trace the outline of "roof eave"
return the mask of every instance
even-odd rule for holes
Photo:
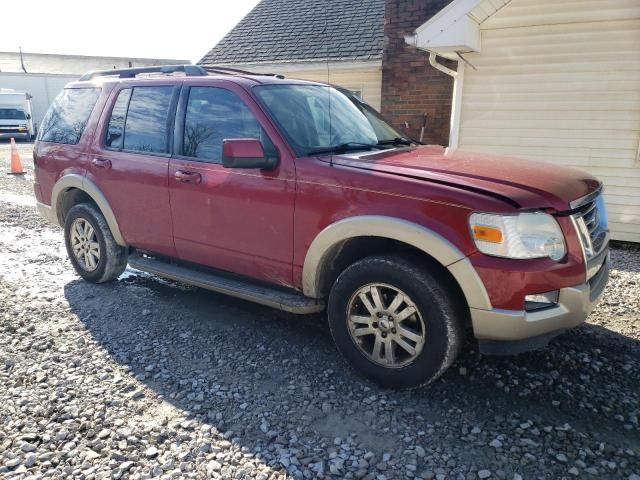
[[[426,22],[416,29],[414,35],[405,37],[405,42],[420,49],[436,53],[441,56],[452,59],[457,59],[457,53],[481,52],[481,41],[480,26],[484,21],[509,4],[512,0],[454,0]]]

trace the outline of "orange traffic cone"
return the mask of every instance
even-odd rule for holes
[[[26,173],[23,168],[21,159],[19,154],[17,148],[14,138],[11,138],[11,171],[7,174],[14,175],[22,175]]]

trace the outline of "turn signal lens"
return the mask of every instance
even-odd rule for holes
[[[492,227],[481,225],[473,225],[473,231],[474,237],[476,240],[494,243],[500,243],[503,241],[503,237],[502,233],[499,229]]]
[[[544,212],[524,212],[517,214],[505,215],[476,212],[470,215],[469,219],[472,236],[479,251],[486,254],[501,257],[523,259],[548,257],[559,262],[566,255],[566,248],[563,234],[558,223],[554,217]]]

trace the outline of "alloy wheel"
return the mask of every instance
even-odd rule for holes
[[[350,334],[353,341],[360,350],[368,359],[377,364],[389,368],[396,368],[408,365],[417,359],[423,348],[426,334],[424,321],[416,305],[406,293],[396,287],[380,283],[372,283],[362,287],[353,294],[347,306],[347,320]]]
[[[71,247],[76,259],[83,269],[87,271],[92,271],[97,268],[100,260],[100,247],[96,233],[94,229],[88,221],[82,218],[77,218],[73,223],[71,227],[70,234]]]

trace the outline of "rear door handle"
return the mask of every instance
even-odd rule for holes
[[[175,179],[180,182],[187,183],[200,184],[202,179],[201,175],[195,172],[183,171],[179,170],[175,172]]]
[[[103,159],[95,158],[92,160],[92,164],[98,168],[102,168],[107,169],[111,168],[111,161],[107,159]]]

